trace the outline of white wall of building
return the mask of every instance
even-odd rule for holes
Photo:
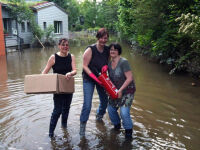
[[[54,27],[54,21],[62,21],[62,33],[58,34],[55,34],[54,38],[57,39],[61,38],[62,37],[67,38],[69,37],[68,30],[68,15],[63,11],[56,6],[55,5],[51,5],[51,6],[43,8],[37,10],[38,25],[40,26],[43,31],[44,29],[44,24],[42,23],[46,22],[46,26],[48,27],[49,25],[53,25]]]

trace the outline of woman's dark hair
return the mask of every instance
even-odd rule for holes
[[[109,35],[108,31],[104,28],[100,28],[97,33],[96,36],[97,39],[99,39],[106,35],[109,37]]]
[[[60,44],[69,40],[65,38],[61,38],[58,43],[58,45],[62,45]]]
[[[120,45],[121,44],[115,43],[111,43],[109,46],[109,51],[113,45],[114,49],[117,49],[118,50],[118,54],[121,55],[122,51],[122,49]]]

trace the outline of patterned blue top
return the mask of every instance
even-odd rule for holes
[[[108,68],[109,77],[113,83],[119,90],[121,86],[122,86],[126,79],[125,72],[131,71],[131,70],[130,66],[128,62],[125,58],[121,57],[116,67],[117,68],[112,69],[111,65],[111,61],[110,63],[109,61]],[[131,106],[134,96],[135,90],[136,90],[134,81],[132,81],[128,86],[128,87],[123,90],[122,94],[122,98],[121,99],[111,100],[113,99],[109,98],[109,104],[115,107],[120,107],[124,105],[127,106]]]

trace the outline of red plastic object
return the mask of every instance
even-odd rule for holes
[[[102,67],[101,71],[102,73],[106,73],[108,69],[108,66],[106,65]]]
[[[118,90],[112,82],[108,76],[106,72],[102,72],[102,73],[98,78],[102,83],[103,86],[108,94],[111,98],[112,99],[117,99],[118,97],[118,93],[117,92]]]

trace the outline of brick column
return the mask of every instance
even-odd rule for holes
[[[2,15],[2,11],[1,2],[0,4],[0,56],[5,55],[5,43],[4,39],[3,26],[3,21],[2,18],[3,20]]]

